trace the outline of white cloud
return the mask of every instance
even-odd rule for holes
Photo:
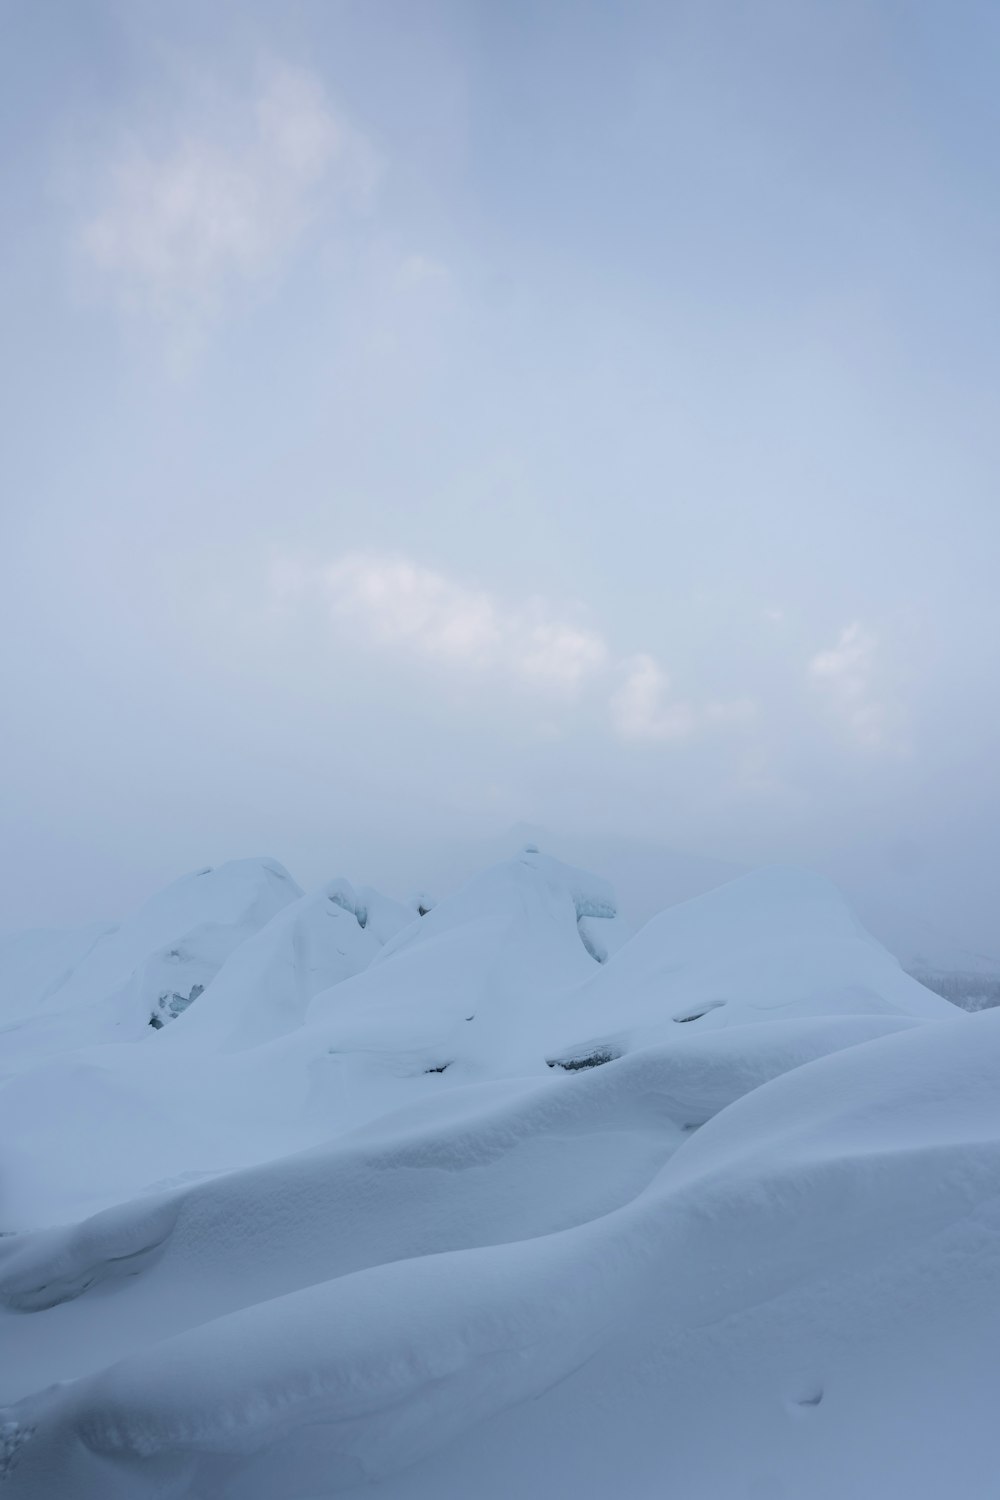
[[[690,704],[681,700],[671,700],[669,693],[669,678],[653,657],[647,654],[639,654],[622,663],[626,673],[624,682],[611,698],[612,724],[620,737],[626,740],[668,742],[687,738],[697,728],[698,716]]]
[[[217,312],[232,286],[269,274],[293,250],[323,194],[325,203],[364,205],[374,191],[379,169],[374,150],[333,110],[318,80],[307,71],[271,62],[254,98],[223,100],[208,121],[177,118],[168,147],[156,151],[139,139],[125,143],[108,169],[98,207],[81,231],[82,248],[124,307],[192,325]]]
[[[348,555],[326,570],[322,578],[335,616],[370,632],[373,639],[386,646],[398,646],[432,662],[449,663],[480,671],[501,671],[529,685],[571,694],[608,662],[608,648],[600,634],[552,615],[544,606],[512,607],[501,604],[485,591],[470,587],[403,558],[359,553]]]
[[[609,651],[602,637],[594,632],[555,620],[542,620],[528,627],[521,651],[520,670],[526,678],[533,678],[543,682],[560,682],[574,687],[607,665]]]
[[[353,553],[328,569],[324,577],[335,614],[356,620],[383,644],[405,644],[426,657],[476,664],[487,661],[501,644],[502,630],[493,601],[485,593],[464,587],[405,559]]]
[[[624,741],[669,744],[702,732],[730,729],[746,722],[756,710],[749,700],[695,704],[671,697],[668,676],[654,657],[646,653],[616,659],[602,633],[537,600],[512,603],[400,555],[355,551],[324,567],[282,560],[271,569],[270,608],[278,614],[319,599],[341,633],[349,633],[358,643],[411,658],[433,668],[458,670],[482,677],[492,676],[546,696],[550,707],[576,700],[588,688],[603,701],[613,732]],[[562,733],[557,720],[549,716],[540,732],[551,738]]]
[[[898,709],[891,699],[878,690],[878,643],[876,637],[857,620],[843,629],[835,646],[815,655],[809,663],[808,672],[812,684],[823,693],[827,704],[857,743],[864,748],[875,750],[898,748]]]
[[[714,701],[699,705],[671,696],[669,676],[652,655],[640,653],[619,664],[625,674],[624,681],[610,699],[612,723],[617,735],[626,741],[664,743],[678,742],[706,729],[740,725],[755,717],[756,707],[752,700],[745,698],[726,702]]]

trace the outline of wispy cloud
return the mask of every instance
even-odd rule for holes
[[[181,108],[168,131],[168,145],[155,148],[135,137],[122,143],[97,189],[97,204],[81,230],[81,248],[121,307],[191,327],[218,313],[234,286],[271,274],[290,256],[318,205],[363,208],[374,193],[380,170],[377,155],[367,141],[335,111],[318,80],[308,71],[272,61],[263,70],[258,88],[246,98],[226,97],[208,120]]]
[[[498,671],[527,684],[574,694],[586,680],[605,667],[610,655],[605,639],[595,631],[558,617],[542,604],[506,606],[481,589],[472,588],[407,559],[360,553],[347,555],[325,571],[323,581],[335,618],[366,630],[381,645],[401,647],[428,661],[460,665],[476,671]]]
[[[601,630],[581,621],[576,610],[561,609],[543,600],[509,601],[401,555],[355,551],[323,566],[284,561],[273,570],[270,593],[272,609],[286,615],[301,603],[318,601],[339,632],[349,636],[361,647],[396,654],[433,669],[460,672],[483,679],[491,677],[545,697],[553,710],[587,695],[622,742],[668,745],[714,729],[735,728],[753,715],[754,705],[748,700],[697,703],[672,695],[667,673],[651,653],[618,657]],[[547,732],[558,733],[555,719],[549,718]]]
[[[623,664],[625,675],[623,683],[612,696],[610,705],[613,725],[620,737],[627,740],[668,742],[686,738],[696,729],[698,718],[690,703],[671,697],[669,678],[653,657],[647,654],[638,654]]]
[[[751,699],[744,698],[723,702],[713,701],[697,704],[673,694],[669,676],[652,655],[640,653],[618,664],[625,678],[610,699],[612,724],[618,736],[627,741],[662,743],[681,741],[709,728],[745,723],[754,716],[755,706]]]
[[[818,653],[809,661],[808,672],[810,681],[855,743],[869,750],[892,750],[901,748],[899,706],[881,686],[878,655],[878,639],[858,621],[854,621],[842,630],[835,646]]]

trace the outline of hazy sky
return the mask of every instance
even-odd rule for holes
[[[969,913],[968,930],[986,944],[1000,906],[997,673],[1000,437],[1000,6],[935,0],[649,0],[238,0],[0,0],[2,496],[2,925],[113,916],[180,871],[240,854],[272,852],[306,882],[337,873],[376,880],[398,851],[527,819],[570,831],[610,830],[736,860],[802,859]]]

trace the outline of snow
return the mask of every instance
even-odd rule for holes
[[[186,1006],[193,991],[201,992],[239,945],[302,893],[276,860],[242,860],[187,876],[163,890],[122,925],[67,935],[51,951],[78,949],[79,958],[38,986],[30,955],[48,945],[44,933],[7,943],[0,950],[0,1011],[6,1031],[3,1069],[91,1043],[138,1040],[153,1017],[163,1025]]]
[[[118,928],[11,940],[0,951],[7,1017],[0,1102],[4,1230],[0,1248],[0,1493],[15,1500],[216,1497],[262,1500],[352,1494],[398,1500],[508,1500],[509,1495],[861,1500],[995,1494],[993,1349],[1000,1329],[1000,1013],[966,1014],[919,985],[863,930],[833,886],[803,871],[760,870],[663,912],[627,939],[607,882],[525,847],[420,913],[339,879],[305,896],[273,861],[245,861],[179,882]],[[171,949],[189,1004],[151,1027]]]

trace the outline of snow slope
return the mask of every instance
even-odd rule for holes
[[[63,935],[54,943],[46,933],[27,934],[0,945],[0,1023],[4,1028],[3,1070],[93,1043],[139,1040],[151,1022],[158,1026],[175,1017],[204,990],[228,958],[246,938],[266,925],[284,906],[303,894],[276,860],[235,861],[215,870],[207,868],[168,886],[120,926]],[[58,958],[52,973],[38,961],[47,948]]]
[[[344,1493],[407,1500],[524,1496],[863,1497],[992,1496],[993,1343],[1000,1330],[1000,1014],[966,1015],[914,982],[860,927],[831,885],[790,870],[761,870],[661,914],[615,952],[600,932],[615,925],[613,893],[602,880],[528,850],[478,876],[422,917],[339,880],[306,897],[291,888],[266,919],[246,892],[271,886],[271,864],[230,868],[232,924],[244,929],[192,1001],[158,1027],[123,1023],[152,991],[135,978],[184,922],[136,927],[133,972],[72,968],[65,1005],[30,1004],[34,1050],[15,1048],[0,1090],[0,1151],[6,1236],[0,1239],[0,1496],[309,1498]],[[179,912],[191,893],[183,881],[159,910]]]
[[[968,881],[956,864],[953,899],[947,910],[937,910],[933,898],[938,886],[925,868],[922,879],[909,860],[901,870],[897,860],[887,861],[884,849],[855,847],[824,872],[838,883],[867,929],[921,983],[966,1009],[975,1010],[1000,1003],[1000,942],[996,941],[996,923],[984,918],[989,892],[977,890],[978,902],[969,901]],[[664,909],[717,888],[748,872],[746,866],[697,855],[655,843],[594,831],[569,835],[520,823],[501,837],[470,838],[440,845],[430,866],[421,869],[419,879],[430,879],[434,890],[448,892],[480,867],[507,858],[530,841],[570,863],[598,869],[612,880],[619,902],[621,941]]]

